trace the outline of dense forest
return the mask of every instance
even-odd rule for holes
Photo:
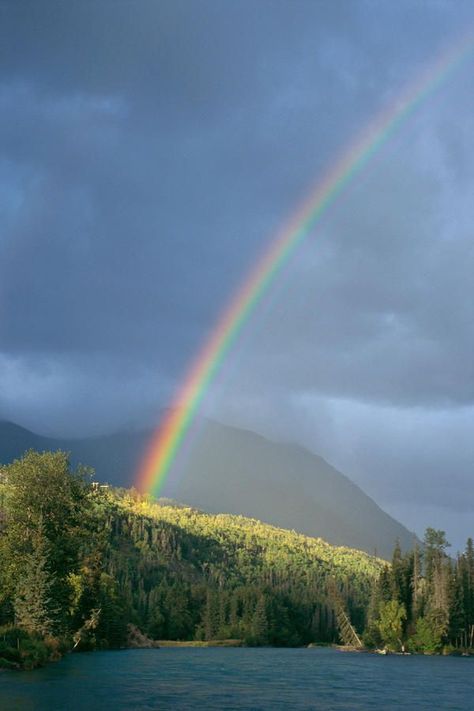
[[[452,559],[447,552],[449,546],[444,531],[427,528],[422,548],[417,547],[403,555],[398,544],[395,547],[391,564],[384,567],[372,594],[367,617],[367,624],[364,639],[367,646],[382,646],[391,651],[406,649],[412,652],[434,653],[466,652],[474,647],[474,548],[472,538],[468,539],[465,552]]]
[[[423,547],[403,555],[398,545],[391,564],[358,551],[331,546],[323,541],[238,516],[207,514],[190,508],[154,501],[132,490],[114,489],[94,483],[91,471],[83,466],[72,470],[66,453],[30,453],[0,470],[0,666],[31,667],[61,656],[67,650],[118,648],[128,645],[131,626],[154,640],[233,640],[246,645],[302,645],[339,642],[335,600],[339,601],[366,644],[396,650],[405,645],[416,651],[433,652],[471,646],[474,627],[474,555],[472,540],[455,562],[446,554],[447,543],[443,532],[428,529]]]

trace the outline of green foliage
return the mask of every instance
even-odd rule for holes
[[[31,634],[22,628],[11,625],[0,627],[0,667],[15,668],[32,669],[39,666],[43,666],[51,657],[50,649],[47,642],[38,634]]]
[[[444,652],[450,649],[458,651],[474,647],[474,549],[471,538],[467,542],[466,551],[454,561],[448,557],[446,550],[449,546],[444,532],[429,528],[426,532],[423,550],[416,547],[404,555],[396,545],[391,566],[383,569],[371,597],[368,616],[368,623],[364,638],[369,646],[385,645],[391,636],[390,645],[394,646],[396,636],[399,640],[398,645],[406,642],[411,650],[430,654]],[[395,603],[403,606],[407,615],[401,619],[401,629],[394,619],[397,635],[384,628],[396,608]]]
[[[263,645],[268,644],[269,640],[270,628],[268,616],[267,605],[265,595],[262,595],[258,598],[252,618],[251,627],[251,634],[249,638],[252,644]]]
[[[374,624],[368,626],[363,634],[362,639],[364,646],[368,649],[373,649],[383,647],[383,642],[376,622],[372,623]]]
[[[156,504],[132,490],[101,489],[90,485],[88,470],[71,471],[66,453],[31,453],[1,470],[0,489],[0,620],[15,624],[32,640],[50,639],[57,633],[70,640],[70,645],[79,650],[124,646],[129,622],[154,638],[189,640],[241,639],[250,644],[298,645],[316,641],[338,641],[330,585],[334,581],[355,623],[363,629],[369,595],[382,564],[364,553],[336,547],[315,539],[238,516],[210,515],[185,507]]]
[[[88,469],[71,470],[66,453],[27,453],[23,458],[0,470],[0,624],[7,625],[0,637],[0,665],[34,666],[59,655],[65,644],[79,650],[125,646],[129,623],[152,638],[187,641],[238,640],[254,645],[294,645],[338,641],[334,598],[341,600],[351,620],[370,647],[383,645],[394,650],[407,642],[413,650],[432,653],[451,647],[459,649],[474,645],[474,546],[471,539],[455,563],[446,555],[447,542],[444,532],[428,528],[423,547],[404,554],[397,543],[391,565],[358,551],[329,545],[323,541],[239,516],[207,514],[188,507],[156,503],[132,490],[106,489],[92,486]]]
[[[1,590],[0,598],[14,601],[15,612],[21,625],[33,631],[53,631],[63,633],[67,631],[67,614],[70,591],[68,576],[77,567],[87,510],[87,471],[83,469],[70,470],[67,454],[63,452],[45,453],[30,451],[22,458],[3,468],[1,472],[1,483],[3,507],[3,534],[1,538],[0,553],[3,564],[3,572],[0,580]],[[34,611],[32,605],[36,595],[38,599]],[[31,620],[27,619],[30,608]]]
[[[213,516],[186,507],[162,506],[123,491],[108,493],[109,501],[117,506],[123,517],[120,527],[122,542],[132,514],[132,538],[142,526],[147,532],[140,544],[140,551],[155,574],[162,568],[161,583],[149,590],[146,581],[137,608],[147,608],[149,612],[145,629],[150,634],[158,630],[167,637],[178,639],[209,639],[236,637],[253,644],[302,644],[314,641],[337,641],[329,583],[334,577],[343,593],[355,622],[363,626],[371,584],[381,567],[381,562],[365,554],[345,548],[335,548],[325,542],[238,516],[221,515]],[[137,609],[135,620],[139,623],[141,611]]]
[[[402,642],[402,635],[403,623],[406,618],[406,611],[404,605],[394,599],[381,604],[380,609],[379,618],[376,624],[382,642],[387,649],[394,650],[401,648]]]
[[[413,651],[428,654],[432,654],[437,653],[441,650],[442,644],[443,629],[438,625],[436,621],[429,617],[421,617],[417,620],[416,627],[416,633],[409,639],[409,648]]]
[[[37,538],[33,543],[32,552],[25,554],[20,576],[16,585],[13,605],[15,620],[17,625],[29,632],[45,636],[52,633],[54,626],[54,620],[58,612],[52,597],[53,579],[48,569],[48,563],[47,550],[44,538],[39,528]]]

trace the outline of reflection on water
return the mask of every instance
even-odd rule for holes
[[[360,709],[417,709],[458,711],[474,708],[474,658],[408,657],[342,653],[328,649],[278,649],[167,648],[156,650],[132,650],[70,655],[59,663],[31,672],[0,672],[0,710],[5,711],[90,711],[105,709],[153,711],[200,709],[249,709],[269,711],[275,709],[305,709],[354,711]]]

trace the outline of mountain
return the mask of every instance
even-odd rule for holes
[[[124,646],[132,623],[135,637],[165,640],[211,641],[226,640],[234,644],[292,646],[338,641],[336,612],[344,608],[359,633],[366,627],[372,594],[384,562],[358,550],[332,546],[324,541],[239,516],[208,514],[189,507],[178,507],[152,502],[134,490],[81,486],[68,469],[65,453],[30,453],[10,467],[5,481],[8,494],[0,502],[6,524],[2,530],[2,574],[0,578],[0,596],[3,624],[0,635],[0,666],[30,668],[45,661],[53,650],[70,648],[72,639],[81,650]],[[51,646],[51,632],[69,639]],[[33,646],[39,636],[46,636],[43,649]]]
[[[38,451],[53,451],[60,449],[71,453],[71,460],[74,465],[80,463],[88,465],[94,468],[99,480],[108,482],[118,486],[132,486],[135,471],[151,436],[151,431],[142,432],[126,431],[98,437],[68,439],[44,437],[13,423],[0,421],[0,463],[8,463],[21,456],[27,449],[34,449]]]
[[[317,455],[300,446],[275,442],[249,431],[208,422],[201,430],[188,460],[178,474],[173,495],[177,500],[184,501],[210,512],[240,513],[288,529],[293,529],[311,536],[318,536],[335,545],[345,545],[387,558],[391,556],[397,537],[403,549],[411,549],[415,536],[384,511],[352,481]]]
[[[298,445],[274,442],[252,432],[203,419],[190,456],[182,463],[177,477],[172,477],[167,493],[177,500],[211,513],[241,514],[278,526],[321,538],[335,545],[343,545],[390,558],[397,537],[403,549],[412,548],[414,535],[384,511],[353,482],[317,455]],[[94,438],[64,440],[42,437],[9,422],[2,422],[0,426],[0,462],[6,463],[22,455],[26,449],[49,450],[62,449],[70,452],[73,463],[82,462],[95,468],[98,479],[118,486],[131,486],[136,470],[150,437],[150,432],[125,432]]]

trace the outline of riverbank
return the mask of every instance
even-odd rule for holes
[[[470,648],[465,649],[446,646],[437,651],[412,651],[407,650],[403,651],[390,650],[386,648],[376,648],[362,647],[358,648],[350,646],[333,644],[328,646],[337,651],[348,653],[361,653],[388,656],[435,656],[474,657],[474,649]],[[312,644],[307,647],[323,646],[325,645],[316,645]]]
[[[0,669],[21,670],[30,670],[44,666],[50,662],[58,661],[64,654],[70,650],[70,644],[64,640],[50,636],[43,637],[39,635],[30,633],[20,628],[12,626],[0,627]]]
[[[57,661],[67,654],[85,651],[78,648],[74,649],[70,643],[53,638],[41,639],[16,628],[12,628],[2,634],[0,641],[0,669],[27,671],[44,666],[51,662]],[[208,648],[212,647],[227,648],[237,648],[246,646],[242,639],[229,639],[201,641],[195,640],[180,641],[174,640],[152,640],[133,625],[128,625],[127,645],[121,649],[128,650],[170,648]],[[105,651],[99,649],[95,651]]]
[[[50,637],[42,639],[17,628],[11,628],[6,632],[2,630],[0,637],[0,669],[24,671],[30,671],[57,661],[73,652],[92,651],[88,650],[75,649],[65,640]],[[126,646],[120,648],[124,651],[145,649],[174,648],[249,648],[242,639],[186,640],[154,640],[148,637],[133,625],[128,625],[128,636]],[[328,643],[311,643],[305,648],[310,649],[331,649],[336,652],[376,655],[405,656],[439,656],[474,657],[474,650],[468,649],[444,648],[437,652],[432,653],[422,652],[397,652],[384,649],[358,648]],[[267,649],[278,649],[279,647],[266,646]],[[107,651],[103,649],[95,649],[96,652]]]

